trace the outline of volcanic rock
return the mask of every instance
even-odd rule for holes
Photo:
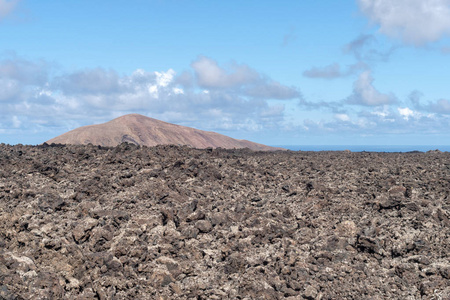
[[[290,151],[264,152],[241,149],[197,149],[175,146],[140,147],[124,143],[114,148],[89,145],[71,145],[11,146],[0,144],[0,299],[315,299],[450,299],[450,183],[449,153],[294,152]]]
[[[272,147],[244,140],[238,140],[213,132],[204,131],[188,127],[168,123],[137,114],[130,114],[123,116],[102,124],[92,125],[80,127],[49,140],[46,143],[82,145],[92,144],[102,146],[116,146],[124,142],[144,146],[169,145],[186,145],[195,148],[203,149],[206,148],[223,148],[227,149],[240,148],[247,148],[259,151],[264,151],[285,150],[281,148]]]

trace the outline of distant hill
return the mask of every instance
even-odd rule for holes
[[[45,143],[68,144],[89,144],[105,146],[115,146],[125,142],[141,145],[150,146],[154,146],[164,144],[185,145],[200,149],[209,147],[216,148],[220,147],[229,149],[238,148],[247,148],[259,151],[266,151],[283,150],[285,149],[272,147],[244,140],[238,140],[213,132],[204,131],[188,127],[172,124],[137,114],[128,114],[105,123],[80,127],[49,140]]]

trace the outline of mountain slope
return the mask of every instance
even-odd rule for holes
[[[230,149],[235,148],[247,148],[260,151],[266,151],[281,150],[281,148],[277,148],[255,143],[245,140],[238,140],[213,132],[204,131],[188,127],[173,124],[161,121],[138,114],[129,114],[112,120],[103,124],[84,126],[73,130],[47,141],[48,144],[52,143],[61,144],[90,144],[105,146],[115,146],[123,142],[127,142],[147,146],[153,146],[164,144],[187,145],[196,148],[218,148],[218,147]]]

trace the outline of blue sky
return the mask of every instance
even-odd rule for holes
[[[450,0],[241,1],[97,0],[60,1],[0,0],[0,142],[12,144],[37,144],[77,127],[107,121],[126,113],[140,113],[157,119],[272,145],[350,144],[381,145],[449,145],[450,93],[448,81],[450,77]]]

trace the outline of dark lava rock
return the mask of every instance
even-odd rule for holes
[[[42,145],[38,147],[0,144],[0,299],[450,299],[450,195],[450,154],[434,151],[426,153],[314,152],[254,152],[249,150],[199,149],[173,146],[140,147],[126,143],[114,148],[87,146]]]

